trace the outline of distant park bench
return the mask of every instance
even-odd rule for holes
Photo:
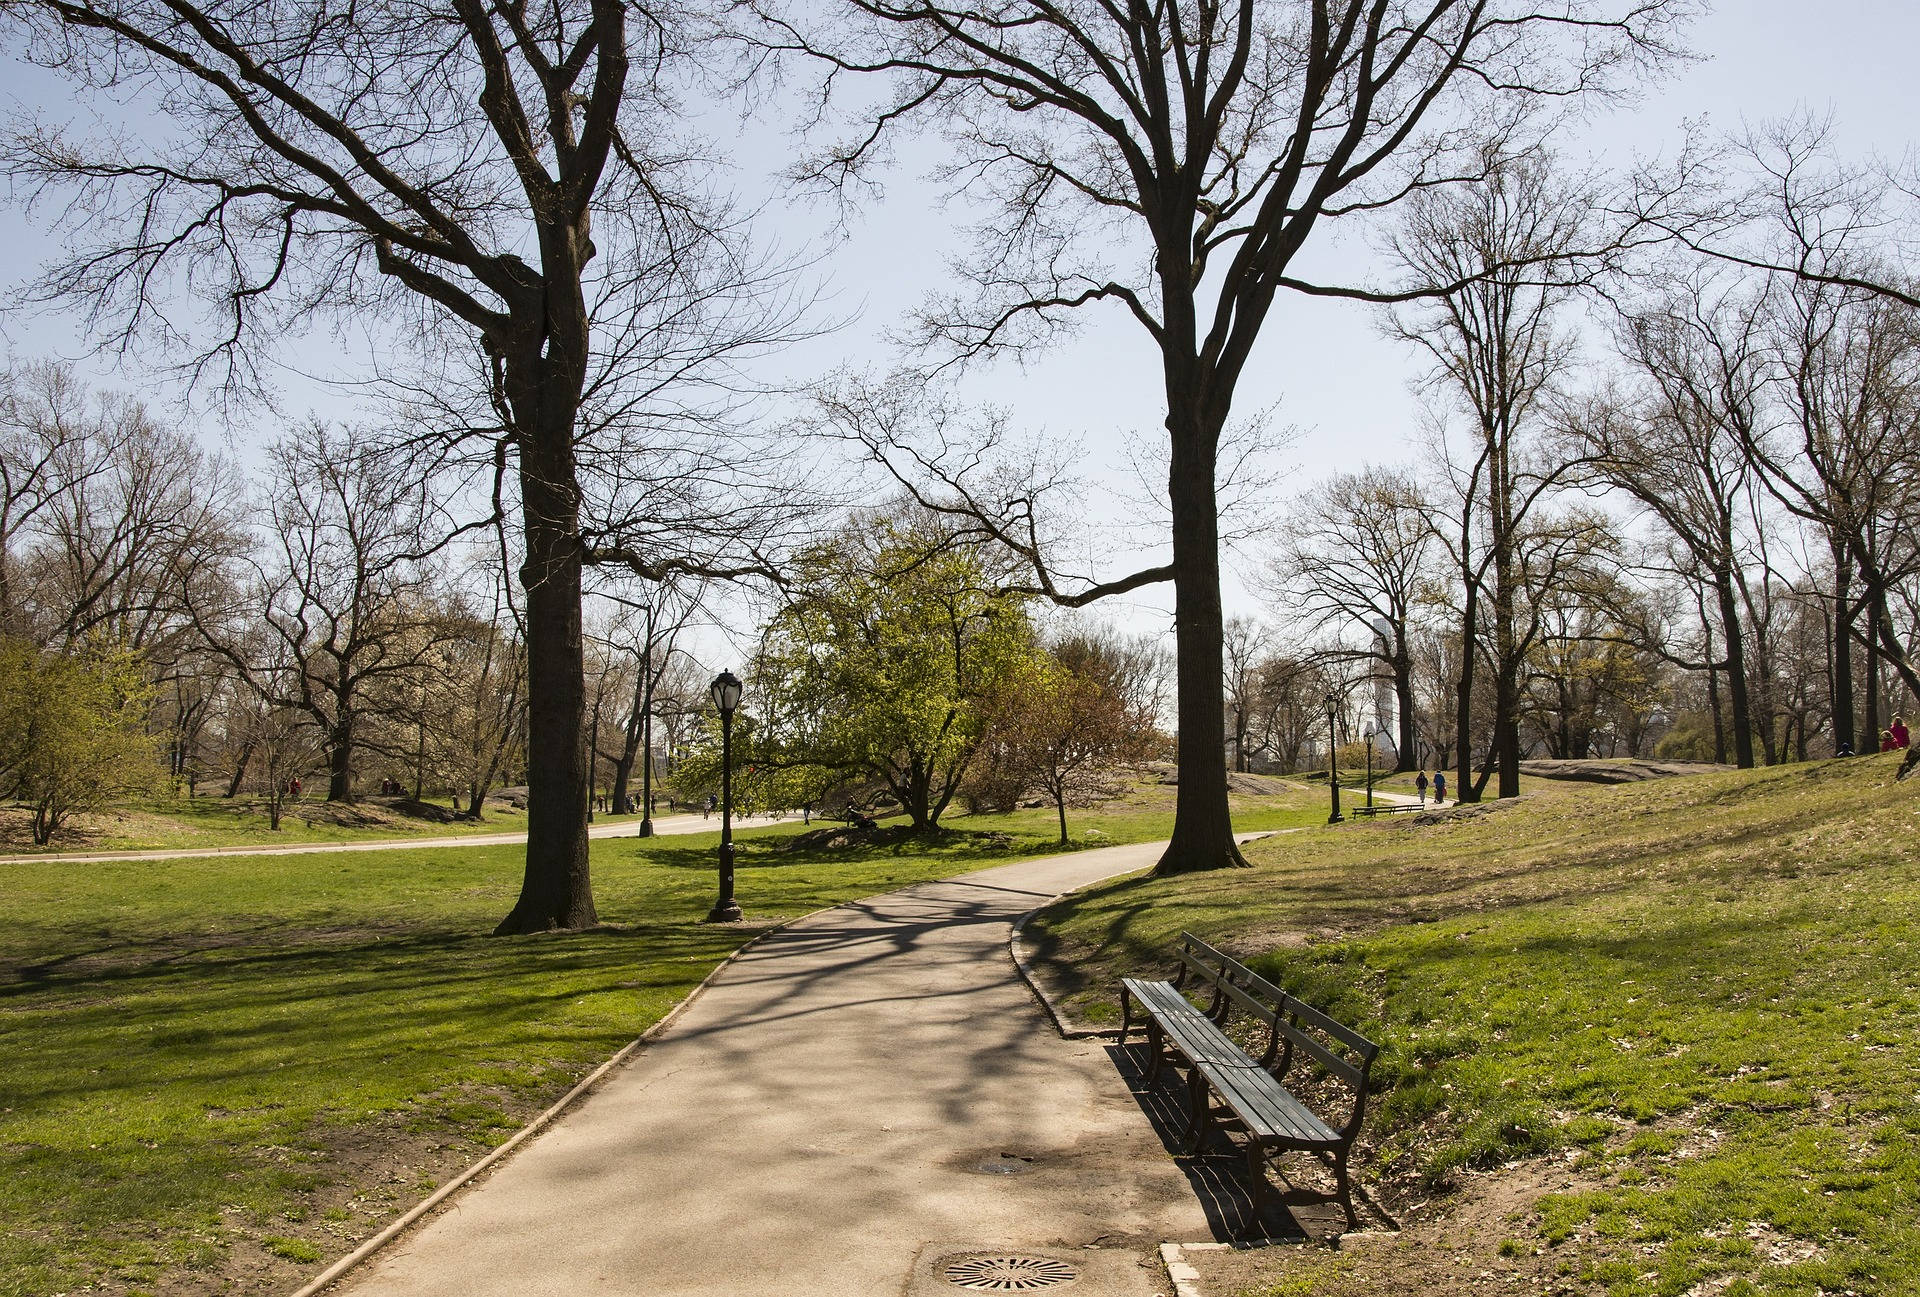
[[[1383,803],[1371,805],[1362,805],[1352,808],[1352,814],[1362,816],[1372,816],[1384,814],[1415,812],[1428,809],[1428,805],[1421,803]]]
[[[1349,1230],[1357,1227],[1347,1161],[1363,1120],[1370,1068],[1380,1048],[1348,1027],[1285,992],[1192,934],[1182,934],[1175,953],[1179,969],[1173,982],[1128,977],[1121,982],[1123,1017],[1120,1040],[1125,1045],[1137,1004],[1145,1012],[1150,1082],[1170,1055],[1187,1068],[1189,1152],[1197,1152],[1220,1119],[1208,1095],[1216,1096],[1246,1136],[1245,1153],[1256,1207],[1270,1191],[1264,1168],[1269,1159],[1289,1151],[1310,1152],[1333,1170]],[[1303,1054],[1352,1093],[1352,1108],[1336,1126],[1312,1110],[1282,1084],[1292,1064]],[[1238,1010],[1265,1026],[1265,1044],[1257,1058],[1245,1053],[1225,1032],[1231,1014]],[[1187,996],[1202,995],[1210,1001],[1203,1010]]]

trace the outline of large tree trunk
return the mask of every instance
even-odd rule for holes
[[[1233,838],[1228,799],[1225,716],[1221,695],[1223,672],[1223,618],[1219,579],[1217,508],[1215,489],[1217,433],[1188,422],[1181,401],[1170,401],[1171,463],[1169,473],[1175,602],[1178,756],[1176,812],[1171,842],[1153,872],[1162,875],[1246,864]]]
[[[1511,471],[1508,449],[1512,434],[1502,428],[1489,452],[1489,538],[1493,551],[1494,588],[1491,594],[1495,653],[1495,703],[1491,756],[1498,773],[1496,796],[1503,799],[1519,796],[1518,685],[1520,666],[1515,629],[1515,547]]]
[[[1414,711],[1413,668],[1411,656],[1405,645],[1405,637],[1403,632],[1398,638],[1398,643],[1392,664],[1398,721],[1398,735],[1396,772],[1403,773],[1411,771],[1421,765],[1417,748],[1417,729]]]
[[[529,438],[519,453],[527,559],[520,575],[526,594],[526,648],[528,668],[528,833],[524,881],[517,903],[496,929],[496,935],[589,927],[597,922],[589,871],[587,821],[589,777],[581,597],[582,559],[578,530],[579,501],[571,443],[571,408],[564,417],[544,409],[539,438]]]
[[[1456,702],[1456,789],[1456,802],[1475,803],[1480,800],[1480,791],[1472,779],[1472,700],[1476,668],[1478,624],[1478,586],[1470,569],[1463,564],[1464,582],[1461,663]]]
[[[255,744],[249,741],[244,743],[238,756],[225,795],[229,799],[236,797],[254,751]]]
[[[351,718],[343,712],[328,732],[327,749],[329,770],[328,801],[351,803],[353,799],[352,779],[353,725]]]
[[[1852,645],[1854,618],[1850,597],[1851,563],[1842,546],[1835,544],[1834,549],[1835,574],[1834,607],[1830,639],[1832,656],[1830,709],[1836,753],[1844,749],[1857,751],[1854,710],[1854,691]]]
[[[1736,766],[1742,769],[1754,768],[1755,762],[1752,716],[1750,705],[1745,659],[1744,635],[1730,575],[1716,574],[1714,580],[1721,623],[1729,690],[1729,708],[1732,720]]]

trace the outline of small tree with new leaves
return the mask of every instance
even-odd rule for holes
[[[27,640],[0,640],[0,793],[31,808],[33,842],[46,846],[74,811],[96,808],[115,796],[151,786],[160,777],[155,741],[146,731],[151,689],[137,656],[122,650],[93,649],[73,655],[42,651]]]
[[[759,722],[754,759],[773,768],[805,767],[883,782],[918,829],[933,829],[967,776],[1009,672],[1036,649],[1023,597],[1006,595],[975,549],[958,544],[950,529],[927,517],[909,514],[867,518],[800,555],[792,598],[766,629],[760,660],[749,681]]]
[[[989,743],[991,778],[1044,792],[1057,809],[1061,845],[1069,844],[1067,807],[1088,805],[1107,793],[1113,767],[1146,757],[1156,737],[1150,687],[1137,678],[1142,660],[1124,647],[1090,635],[1069,635],[1054,644],[1049,652],[1024,659],[1002,682]]]

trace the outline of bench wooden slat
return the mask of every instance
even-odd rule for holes
[[[1221,1067],[1259,1067],[1216,1024],[1169,983],[1126,978],[1124,985],[1133,996],[1151,1015],[1181,1054],[1194,1063],[1206,1062]]]
[[[1349,1087],[1361,1084],[1362,1075],[1360,1069],[1336,1054],[1319,1041],[1308,1035],[1290,1022],[1282,1020],[1277,1023],[1277,1031],[1296,1048],[1309,1055],[1323,1068],[1330,1073],[1340,1077]]]
[[[1277,1015],[1275,1010],[1270,1004],[1264,1003],[1240,985],[1230,980],[1224,983],[1221,988],[1227,997],[1244,1011],[1259,1020],[1270,1029],[1274,1026]]]
[[[1285,1011],[1342,1042],[1362,1055],[1369,1064],[1379,1054],[1379,1045],[1303,1001],[1283,991],[1268,980],[1248,969],[1243,981],[1246,986],[1285,1005]]]
[[[1265,1144],[1300,1148],[1337,1147],[1342,1141],[1341,1136],[1289,1092],[1265,1070],[1227,1069],[1199,1065],[1214,1090],[1247,1128],[1249,1135]]]

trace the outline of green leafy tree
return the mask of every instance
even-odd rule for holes
[[[752,674],[759,720],[750,760],[760,768],[791,771],[810,784],[818,774],[871,778],[887,786],[918,831],[934,828],[963,782],[987,731],[1003,681],[1027,657],[1038,652],[1024,597],[1006,595],[978,551],[956,543],[951,531],[923,516],[868,517],[799,556],[794,596],[766,628],[760,661]]]
[[[1114,766],[1146,757],[1156,738],[1152,682],[1145,676],[1154,666],[1149,656],[1123,643],[1085,634],[1063,637],[1045,655],[1027,658],[1003,678],[988,751],[993,781],[1043,791],[1057,809],[1061,845],[1068,845],[1067,807],[1087,805],[1106,794]]]
[[[0,793],[31,807],[33,842],[46,846],[74,811],[95,808],[117,795],[151,786],[160,775],[155,743],[144,727],[151,700],[147,674],[136,655],[123,650],[91,650],[74,654],[46,652],[19,638],[0,639]]]

